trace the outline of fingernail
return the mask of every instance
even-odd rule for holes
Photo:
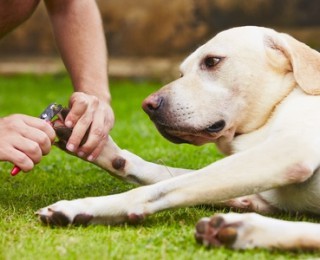
[[[65,124],[68,128],[71,128],[73,125],[71,121],[66,121]]]
[[[88,162],[89,161],[93,161],[94,157],[91,155],[87,157]]]
[[[67,150],[71,151],[69,152],[74,152],[75,148],[76,147],[72,144],[67,144],[66,149],[67,147]]]

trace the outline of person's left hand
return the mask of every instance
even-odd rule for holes
[[[69,105],[70,107],[70,111],[65,120],[65,125],[70,128],[73,128],[73,132],[69,139],[66,147],[70,152],[75,153],[80,157],[86,158],[88,161],[92,161],[98,157],[103,147],[107,140],[108,135],[114,124],[114,114],[109,102],[101,100],[95,96],[86,94],[82,92],[74,92],[71,96]],[[86,132],[90,127],[88,138],[84,144],[80,146],[80,144]]]

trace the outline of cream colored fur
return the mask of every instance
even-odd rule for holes
[[[222,32],[191,54],[181,65],[182,77],[167,85],[146,99],[145,104],[160,97],[164,100],[163,114],[153,120],[166,134],[198,145],[208,142],[215,142],[220,149],[229,156],[221,160],[196,171],[171,168],[147,162],[136,155],[121,149],[110,139],[103,152],[95,163],[120,178],[146,185],[117,195],[58,202],[40,210],[38,214],[49,222],[55,212],[62,212],[71,224],[80,213],[91,216],[89,224],[115,224],[146,216],[164,209],[202,204],[221,204],[264,213],[287,211],[320,214],[320,115],[320,65],[320,54],[302,43],[289,36],[270,29],[258,27],[239,27]],[[320,225],[305,223],[291,223],[263,217],[256,214],[233,214],[221,215],[228,224],[237,223],[237,239],[229,246],[235,248],[272,247],[285,248],[320,248]],[[215,133],[209,133],[204,130],[218,120],[224,120],[226,124],[222,131]],[[206,57],[221,57],[220,63],[211,68],[205,66]]]

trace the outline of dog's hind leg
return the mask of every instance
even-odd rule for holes
[[[215,204],[215,207],[229,207],[236,210],[243,212],[255,212],[263,214],[274,214],[279,212],[280,210],[277,208],[273,206],[259,194],[254,194],[252,195],[248,195],[232,199],[219,203]]]

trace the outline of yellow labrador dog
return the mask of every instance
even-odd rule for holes
[[[167,167],[148,162],[128,151],[120,149],[110,138],[101,155],[94,163],[126,181],[138,183],[144,186],[116,195],[61,201],[39,210],[38,214],[42,222],[54,225],[83,224],[113,224],[138,221],[151,214],[166,209],[202,204],[222,204],[258,212],[243,214],[229,213],[201,219],[196,227],[196,240],[203,244],[216,246],[223,245],[233,248],[251,248],[256,247],[290,249],[320,249],[320,225],[300,222],[289,222],[265,217],[258,214],[280,211],[320,213],[320,88],[320,53],[289,36],[270,29],[250,26],[231,29],[220,33],[189,56],[181,65],[181,77],[145,99],[143,107],[163,135],[170,140],[177,143],[185,142],[197,145],[213,142],[228,156],[204,168],[194,171]],[[63,146],[63,139],[59,145]]]

